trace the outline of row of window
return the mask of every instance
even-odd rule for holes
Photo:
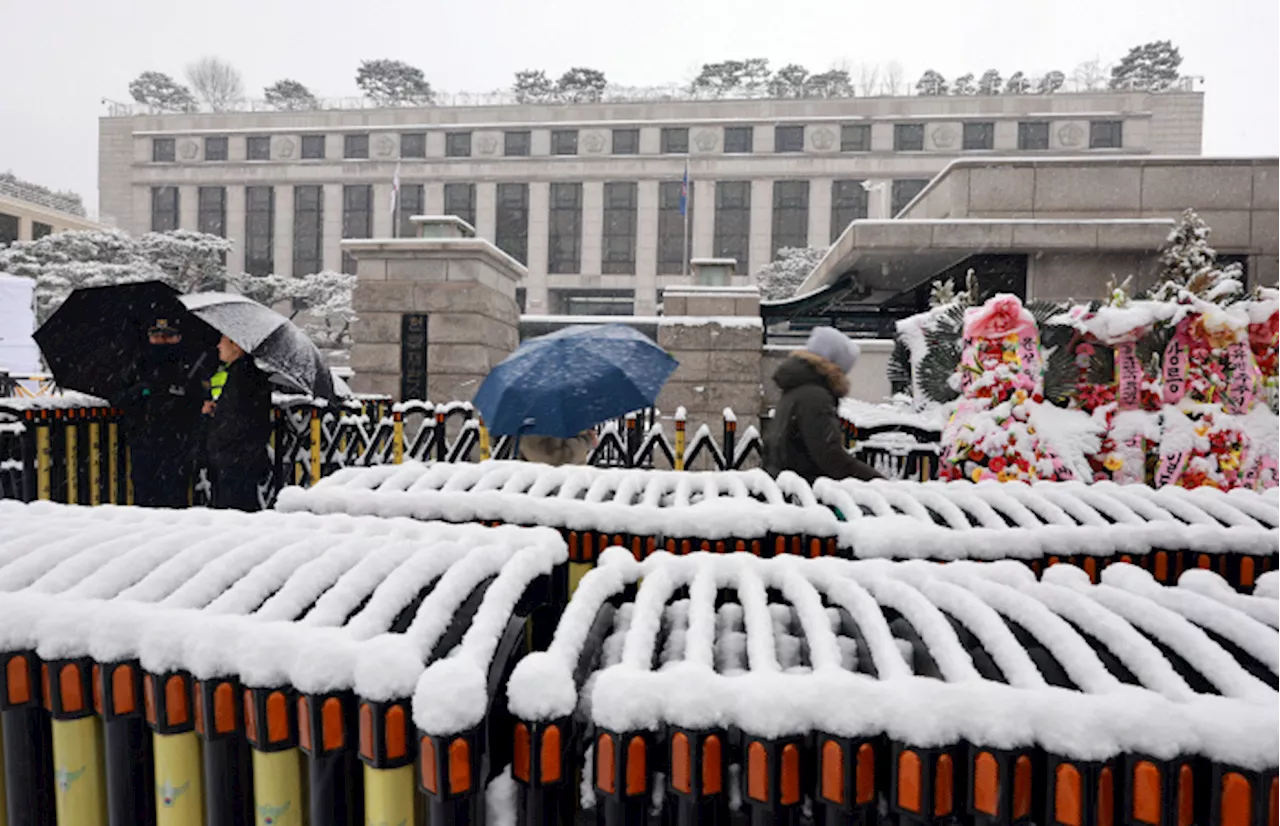
[[[20,221],[18,216],[0,212],[0,247],[5,247],[20,240]],[[32,240],[38,240],[53,233],[52,225],[37,221],[32,221]]]
[[[603,185],[602,274],[630,274],[636,271],[638,208],[637,182],[608,182]],[[581,271],[583,220],[583,187],[581,183],[552,183],[550,189],[547,273],[572,274]],[[723,180],[715,185],[713,256],[736,259],[744,269],[749,257],[752,182]],[[292,273],[305,274],[322,270],[324,209],[322,185],[294,186],[294,204]],[[271,186],[250,186],[245,189],[245,271],[258,276],[274,272],[275,191]],[[773,182],[771,253],[785,247],[808,246],[810,181],[782,181]],[[495,245],[522,263],[528,262],[529,192],[527,183],[499,183],[496,188]],[[659,183],[657,272],[676,275],[682,271],[685,255],[685,215],[680,212],[682,181]],[[861,180],[833,181],[830,241],[834,241],[851,222],[868,216],[868,193]],[[342,238],[367,238],[372,235],[373,207],[372,184],[344,185],[342,197]],[[200,231],[226,237],[226,195],[224,187],[199,187],[197,225]],[[178,187],[152,188],[152,231],[170,231],[180,227]],[[476,225],[476,184],[447,182],[444,187],[444,212]],[[421,214],[425,205],[423,184],[402,184],[398,204],[398,232],[402,238],[414,234],[411,216]],[[892,183],[891,208],[895,215],[927,185],[924,179],[899,179]],[[342,265],[345,272],[355,272],[355,260],[344,254]],[[690,223],[695,206],[691,193],[686,207]]]
[[[1090,121],[1089,149],[1122,148],[1123,122],[1119,120]],[[995,122],[967,122],[962,125],[961,149],[967,151],[994,149]],[[1018,150],[1048,150],[1050,145],[1048,121],[1024,121],[1018,123]],[[923,151],[925,147],[925,125],[919,122],[894,125],[894,151]],[[847,124],[841,127],[840,148],[841,152],[868,152],[871,148],[871,128],[869,124]],[[723,128],[723,152],[730,154],[748,154],[754,151],[754,128],[749,126]],[[804,151],[805,129],[804,125],[781,125],[775,127],[774,152],[795,153]],[[665,154],[687,154],[689,150],[689,128],[679,127],[661,129],[661,152]],[[551,155],[570,156],[579,154],[579,132],[575,129],[551,131]],[[612,129],[612,155],[639,154],[639,129]],[[531,152],[531,131],[503,132],[503,155],[508,156],[529,156]],[[470,157],[472,153],[472,133],[467,131],[445,133],[445,157]],[[426,159],[426,132],[400,134],[400,157],[406,159]],[[366,159],[370,158],[369,133],[343,135],[343,159]],[[322,159],[326,158],[326,135],[303,135],[301,139],[301,159]],[[270,136],[251,136],[246,139],[246,156],[249,161],[270,160]],[[224,161],[228,159],[228,138],[224,136],[205,137],[205,161]],[[176,160],[175,138],[153,138],[153,162],[172,162]]]

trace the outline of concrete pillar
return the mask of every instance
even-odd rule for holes
[[[697,180],[693,182],[694,194],[694,209],[691,225],[691,257],[711,257],[714,253],[715,207],[715,182],[711,180]]]
[[[679,366],[665,386],[659,398],[659,407],[667,414],[673,414],[678,406],[685,407],[691,422],[718,422],[724,409],[731,408],[738,417],[740,434],[749,426],[758,426],[762,403],[761,370],[763,328],[759,313],[759,291],[754,287],[735,288],[688,286],[665,289],[663,299],[665,316],[659,322],[658,343],[679,361]]]
[[[273,255],[275,272],[279,274],[294,274],[292,261],[293,257],[294,200],[294,189],[290,186],[276,186],[274,192]]]
[[[196,230],[198,226],[198,186],[179,186],[179,228],[186,230]]]
[[[341,250],[343,215],[343,186],[339,184],[325,184],[323,188],[323,244],[322,269],[327,270],[339,271],[342,265]]]
[[[548,294],[547,263],[549,239],[549,205],[550,195],[549,182],[529,182],[528,252],[526,269],[528,274],[524,285],[527,289],[527,305],[531,314],[546,314],[550,312],[550,302]]]
[[[28,216],[18,216],[18,241],[28,241],[33,240],[33,220]]]
[[[603,181],[587,181],[582,184],[583,188],[581,225],[582,235],[579,273],[593,275],[600,274],[601,270],[603,238]]]
[[[442,215],[444,210],[444,183],[439,181],[429,181],[424,183],[423,210],[425,215]]]
[[[752,278],[756,271],[771,262],[773,186],[773,180],[752,180],[751,195],[749,258],[748,262],[738,262],[738,272]]]
[[[657,303],[656,286],[657,282],[658,206],[659,183],[653,180],[641,180],[637,186],[637,220],[635,298],[634,314],[643,316],[655,314]]]
[[[391,212],[392,184],[388,183],[376,183],[372,185],[372,235],[376,238],[392,237],[395,231],[392,227],[393,217]]]
[[[831,243],[832,179],[815,179],[810,181],[808,239],[808,246],[816,248],[828,247]]]
[[[496,237],[496,222],[497,186],[496,182],[477,182],[475,193],[476,203],[475,216],[477,236],[493,241]]]
[[[484,377],[518,345],[519,314],[515,300],[516,285],[525,275],[525,269],[515,265],[488,240],[458,237],[454,225],[431,227],[432,218],[423,222],[423,231],[447,237],[400,239],[347,240],[340,247],[358,259],[358,278],[353,302],[359,319],[353,324],[352,385],[354,392],[384,394],[403,401],[405,394],[438,402],[472,398]],[[402,340],[404,325],[417,325],[422,332],[414,341]],[[400,371],[403,364],[416,364],[413,374],[405,375]]]
[[[867,181],[871,188],[868,193],[868,219],[885,219],[892,218],[891,206],[892,192],[892,180],[885,178],[874,178]]]
[[[239,273],[244,272],[246,223],[245,187],[236,185],[226,187],[225,212],[225,227],[226,237],[232,241],[232,248],[228,253],[226,265],[228,273]]]
[[[150,231],[152,227],[152,189],[148,186],[133,186],[132,195],[133,234],[138,235]]]

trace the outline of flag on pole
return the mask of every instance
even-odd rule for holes
[[[679,204],[680,214],[683,216],[687,214],[687,207],[689,191],[689,175],[688,160],[686,159]]]
[[[392,238],[398,237],[399,233],[398,207],[400,186],[400,164],[398,161],[393,176],[391,195],[390,212],[392,223]]]

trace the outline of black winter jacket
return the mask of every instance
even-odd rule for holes
[[[775,477],[783,470],[791,470],[811,483],[820,476],[835,479],[853,478],[866,480],[881,477],[870,465],[853,457],[846,451],[837,412],[837,401],[848,392],[848,380],[835,364],[810,353],[802,351],[783,362],[772,378],[784,393],[765,437],[765,469]]]
[[[267,445],[272,431],[271,412],[271,387],[268,376],[253,364],[251,356],[245,355],[228,366],[226,383],[217,403],[208,429],[207,444],[210,463],[215,467],[224,468],[240,465],[259,470],[268,464]]]

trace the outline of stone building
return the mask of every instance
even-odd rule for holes
[[[655,314],[664,287],[686,284],[685,220],[679,213],[683,175],[689,172],[689,258],[735,258],[740,287],[783,246],[828,246],[853,220],[892,218],[937,174],[956,158],[1200,154],[1203,93],[1164,92],[1095,92],[1030,95],[628,102],[562,105],[494,105],[206,114],[139,115],[123,112],[100,119],[100,214],[131,233],[182,228],[210,231],[235,241],[228,268],[255,273],[305,274],[323,269],[355,269],[354,257],[343,252],[342,239],[408,237],[412,214],[455,215],[523,265],[529,274],[517,287],[517,303],[527,315]],[[392,186],[399,169],[399,213],[391,214]]]
[[[61,231],[101,229],[102,225],[86,217],[78,198],[24,182],[10,175],[0,175],[0,247],[19,241],[31,241]]]

